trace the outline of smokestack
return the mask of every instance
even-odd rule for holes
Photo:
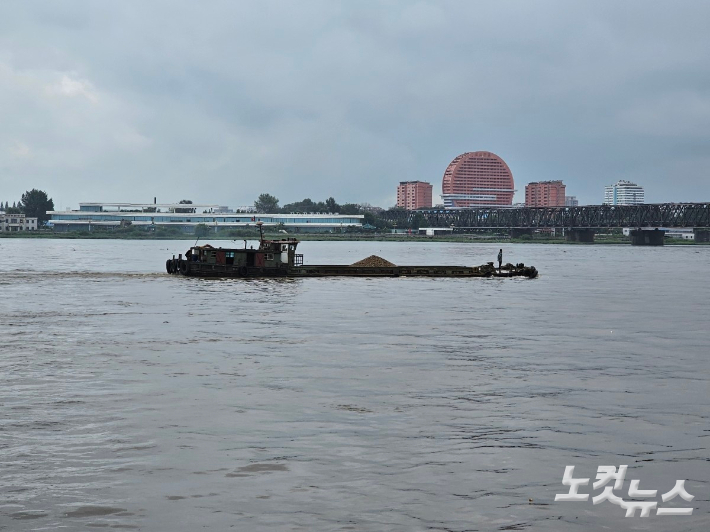
[[[157,204],[157,197],[154,197],[154,205]]]

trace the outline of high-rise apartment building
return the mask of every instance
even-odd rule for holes
[[[566,187],[560,179],[556,181],[550,181],[532,182],[525,186],[525,205],[528,207],[550,207],[565,206],[565,193]]]
[[[637,205],[645,203],[645,195],[643,187],[629,181],[619,180],[616,184],[605,186],[604,204],[609,205]]]
[[[415,210],[421,208],[432,208],[432,195],[433,187],[430,183],[421,181],[403,181],[398,185],[397,194],[397,206],[409,210]]]
[[[577,207],[579,204],[578,200],[576,196],[565,196],[565,206],[568,207]]]

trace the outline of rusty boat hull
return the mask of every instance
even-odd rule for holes
[[[516,265],[508,264],[499,269],[489,264],[473,267],[459,266],[373,266],[333,265],[305,265],[289,267],[272,267],[240,266],[221,264],[206,264],[189,262],[184,259],[169,259],[166,268],[168,273],[191,277],[218,278],[300,278],[323,277],[422,277],[445,278],[472,278],[513,277],[534,278],[538,276],[537,270],[533,267],[522,264]]]
[[[533,267],[524,266],[498,269],[488,265],[472,267],[462,266],[408,266],[376,267],[340,265],[307,265],[291,270],[288,277],[322,277],[339,276],[362,277],[425,277],[458,278],[517,277],[535,278],[538,274],[537,270]]]

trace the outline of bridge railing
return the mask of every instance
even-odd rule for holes
[[[407,211],[399,209],[392,209],[382,214],[383,219],[402,227],[411,225],[413,221],[418,220],[421,227],[452,227],[461,229],[596,228],[651,227],[710,228],[710,203],[669,203],[628,206],[601,205],[569,207],[474,208],[476,209],[429,210]]]

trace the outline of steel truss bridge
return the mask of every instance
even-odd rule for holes
[[[409,211],[394,209],[384,212],[382,218],[402,228],[416,224],[420,227],[441,227],[452,228],[456,231],[481,230],[558,228],[579,229],[623,228],[710,228],[710,203],[668,203],[630,206],[599,205],[593,206],[565,207],[482,208],[451,210],[427,210]]]

